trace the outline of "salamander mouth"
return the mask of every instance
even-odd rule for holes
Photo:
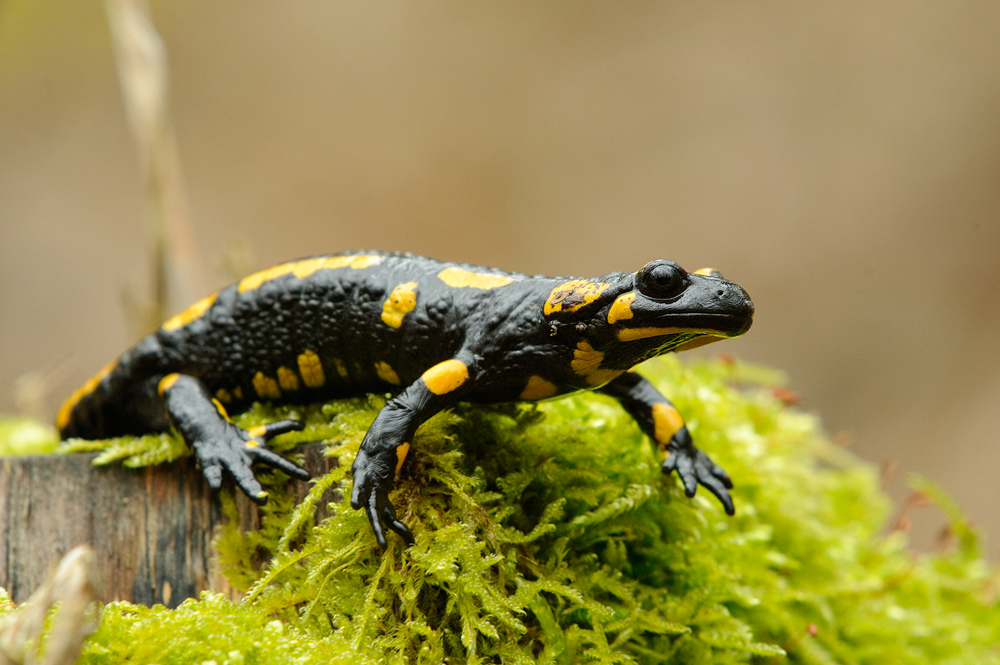
[[[692,332],[722,337],[737,337],[747,332],[752,325],[753,317],[752,304],[747,312],[728,313],[713,313],[699,312],[674,314],[669,317],[672,322],[676,321],[681,323],[681,327],[687,328]]]
[[[715,313],[693,312],[691,313],[672,313],[656,324],[646,326],[622,327],[617,332],[618,339],[623,342],[647,339],[655,337],[678,336],[690,337],[703,335],[724,338],[740,336],[749,329],[752,323],[752,314],[734,313]]]

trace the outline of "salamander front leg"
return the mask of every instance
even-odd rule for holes
[[[638,423],[643,430],[667,455],[661,467],[664,474],[676,471],[681,479],[688,497],[694,497],[699,483],[704,486],[715,495],[722,504],[727,514],[734,515],[735,509],[729,491],[733,486],[729,475],[702,451],[694,446],[691,436],[679,412],[651,383],[636,372],[626,372],[600,389],[604,393],[616,398]]]
[[[353,487],[351,497],[351,506],[355,509],[365,509],[377,541],[383,549],[387,544],[384,531],[384,525],[401,536],[408,545],[414,544],[414,537],[408,527],[397,518],[395,509],[388,496],[398,470],[401,466],[409,449],[409,440],[421,420],[416,412],[411,410],[401,398],[405,393],[390,401],[379,413],[366,435],[352,466]]]
[[[264,503],[267,497],[251,468],[253,463],[262,462],[298,479],[308,480],[310,476],[306,470],[265,447],[266,442],[279,434],[303,429],[303,422],[296,420],[283,420],[245,430],[232,423],[222,405],[210,395],[202,383],[191,376],[174,373],[166,376],[159,382],[158,391],[162,397],[170,420],[186,442],[191,446],[201,465],[203,474],[212,490],[220,488],[224,472],[230,475],[243,492],[258,504]]]
[[[433,366],[403,392],[391,399],[379,413],[366,434],[352,467],[353,485],[351,504],[352,508],[366,510],[377,541],[381,547],[386,547],[385,526],[395,532],[411,546],[414,542],[414,537],[408,527],[397,518],[395,509],[388,497],[393,481],[404,461],[414,434],[419,425],[444,408],[452,406],[467,388],[470,381],[468,365],[461,360],[451,359]]]

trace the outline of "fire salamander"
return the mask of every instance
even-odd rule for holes
[[[412,545],[414,536],[398,518],[387,496],[418,427],[432,415],[459,402],[486,403],[545,399],[581,390],[597,390],[617,399],[665,455],[663,473],[677,472],[689,497],[701,483],[719,499],[728,514],[734,514],[729,475],[694,445],[680,414],[661,393],[630,368],[652,357],[743,334],[751,325],[754,306],[744,290],[712,269],[688,273],[671,260],[654,260],[636,272],[617,272],[589,279],[532,276],[396,253],[364,252],[306,258],[258,272],[205,298],[170,319],[79,388],[60,409],[56,422],[63,437],[102,438],[175,429],[194,450],[209,485],[218,489],[225,472],[257,503],[267,499],[250,466],[261,461],[297,478],[308,479],[308,472],[264,446],[273,436],[304,427],[300,421],[285,420],[246,430],[234,425],[227,413],[244,410],[255,400],[304,403],[369,392],[394,392],[367,432],[353,465],[352,508],[366,510],[379,545],[385,546],[386,527]]]

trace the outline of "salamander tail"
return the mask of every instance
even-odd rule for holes
[[[118,381],[113,381],[113,375],[118,367],[117,360],[106,366],[71,394],[61,406],[56,417],[56,424],[62,438],[101,438],[118,434],[108,427],[115,419],[115,409],[112,386]]]

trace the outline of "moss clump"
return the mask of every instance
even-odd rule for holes
[[[0,416],[0,456],[35,455],[41,455],[50,453],[55,450],[59,442],[59,435],[54,427],[44,425],[24,416]]]
[[[434,417],[419,432],[392,498],[417,540],[408,552],[396,538],[379,551],[364,514],[340,503],[330,505],[332,516],[316,525],[313,517],[325,490],[339,485],[350,494],[349,468],[365,430],[383,402],[378,398],[345,400],[307,409],[255,409],[242,417],[244,426],[279,417],[304,416],[311,426],[283,441],[329,439],[340,467],[317,481],[303,505],[272,501],[259,533],[241,534],[230,527],[219,540],[221,557],[232,582],[248,592],[239,606],[208,594],[173,611],[115,603],[105,606],[101,626],[85,647],[83,663],[271,663],[487,662],[492,663],[1000,663],[1000,611],[996,606],[997,577],[979,557],[977,538],[958,511],[928,482],[920,487],[945,507],[959,538],[949,553],[913,557],[900,533],[881,533],[890,509],[874,471],[826,440],[814,418],[788,407],[761,385],[775,382],[772,372],[739,364],[707,360],[686,365],[668,357],[643,368],[685,414],[697,442],[734,477],[737,515],[728,519],[712,498],[685,499],[674,477],[662,477],[653,449],[618,405],[600,395],[586,394],[542,404],[460,409]],[[174,454],[161,436],[111,444],[106,456],[145,461]],[[271,560],[261,569],[253,567],[263,551]],[[268,475],[273,494],[284,481]]]

